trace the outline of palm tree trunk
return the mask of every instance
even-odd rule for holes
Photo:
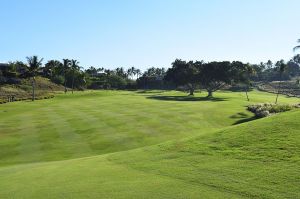
[[[249,101],[248,90],[248,88],[246,88],[245,91],[247,99],[247,101]]]
[[[67,90],[66,86],[66,82],[65,80],[64,87],[64,91],[66,95]]]
[[[278,87],[277,94],[275,102],[275,104],[277,104],[280,91],[281,85],[282,80],[281,82],[282,78],[282,75],[280,75],[280,81]]]
[[[72,93],[73,95],[74,85],[74,71],[73,71],[72,84]]]
[[[64,87],[64,91],[66,95],[67,90],[66,83],[67,82],[66,79],[66,74],[65,74]]]
[[[35,99],[35,78],[33,75],[32,82],[32,101],[36,100]]]
[[[279,83],[277,94],[276,97],[275,104],[277,104],[280,91],[281,84],[281,80]]]

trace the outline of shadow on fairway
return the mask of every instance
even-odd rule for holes
[[[240,112],[235,114],[229,117],[235,119],[241,119],[237,121],[232,125],[235,125],[251,121],[257,119],[255,116],[249,118],[249,117],[246,113]]]
[[[241,123],[243,123],[252,121],[258,119],[258,118],[254,116],[249,118],[244,118],[235,122],[233,125],[243,124]]]
[[[227,101],[226,98],[214,98],[202,97],[186,96],[150,96],[146,98],[151,99],[167,101],[210,101],[214,102],[223,101]]]
[[[139,90],[134,92],[141,94],[148,93],[153,93],[151,94],[156,93],[162,93],[167,91],[165,90]]]
[[[249,117],[248,116],[246,113],[240,112],[238,113],[237,113],[229,117],[234,119],[241,118],[241,119],[244,118],[244,119]]]
[[[232,87],[228,89],[229,91],[234,92],[243,92],[244,93],[245,92],[245,88],[237,87]],[[247,88],[247,92],[249,92],[253,91],[253,88],[249,88],[248,90]]]

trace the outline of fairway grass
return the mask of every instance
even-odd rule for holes
[[[274,102],[275,95],[256,91],[250,92],[250,102],[246,101],[244,93],[236,92],[217,92],[213,100],[205,99],[205,93],[198,93],[192,98],[181,92],[167,92],[87,91],[74,94],[59,95],[53,99],[33,102],[19,102],[0,105],[0,198],[299,198],[300,176],[300,130],[299,125],[300,111],[293,111],[253,121],[253,114],[246,111],[246,105],[261,102]],[[297,103],[299,99],[280,96],[279,103]]]

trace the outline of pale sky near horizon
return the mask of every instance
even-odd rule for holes
[[[176,58],[187,60],[196,60],[215,61],[226,60],[230,61],[237,60],[245,62],[258,63],[262,61],[283,59],[288,60],[295,54],[292,49],[300,38],[300,0],[105,0],[25,0],[0,0],[0,25],[1,29],[0,46],[0,62],[19,60],[24,61],[26,56],[37,55],[45,60],[66,58],[78,60],[85,68],[90,66],[111,68],[122,67],[127,68],[133,66],[143,69],[153,66],[158,67],[169,67]]]

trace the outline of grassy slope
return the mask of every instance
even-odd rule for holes
[[[245,197],[280,198],[297,198],[299,194],[299,136],[298,122],[300,118],[300,112],[296,111],[220,130],[220,129],[252,116],[244,110],[247,103],[242,98],[243,93],[219,93],[215,95],[224,101],[203,101],[203,97],[195,101],[181,101],[190,99],[180,97],[175,98],[167,96],[183,95],[179,93],[161,93],[147,94],[124,92],[92,92],[88,94],[77,94],[76,98],[61,95],[57,98],[24,105],[24,102],[3,105],[0,112],[1,122],[0,156],[2,165],[12,165],[0,168],[0,198],[38,198],[42,197],[55,198],[59,197],[72,198],[105,198],[200,198],[241,198]],[[16,165],[17,163],[59,160],[130,149],[162,142],[170,139],[178,140],[162,144],[119,153],[55,162]],[[261,102],[273,100],[274,95],[257,92],[251,92],[252,102]],[[292,98],[280,98],[285,102],[297,102]],[[197,135],[197,138],[177,139]],[[146,98],[153,95],[157,97]],[[14,122],[18,122],[17,128]]]
[[[7,102],[7,97],[10,96],[14,96],[16,101],[17,100],[22,100],[31,99],[32,95],[32,89],[31,80],[29,79],[23,79],[21,84],[14,84],[0,85],[0,103],[5,102]],[[36,88],[35,92],[36,96],[36,99],[42,99],[46,98],[53,97],[54,93],[55,92],[64,90],[64,86],[58,85],[50,81],[49,79],[41,77],[36,77]]]

